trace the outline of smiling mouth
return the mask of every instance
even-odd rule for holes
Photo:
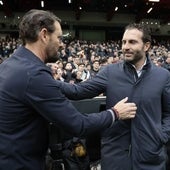
[[[125,57],[131,57],[132,55],[132,53],[125,53]]]

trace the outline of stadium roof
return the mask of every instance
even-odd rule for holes
[[[170,0],[159,0],[159,2],[151,2],[148,0],[44,0],[44,7],[40,6],[42,5],[42,0],[0,0],[0,11],[2,11],[8,16],[13,16],[15,12],[25,12],[31,9],[42,9],[54,11],[57,10],[65,10],[75,11],[75,15],[76,19],[80,19],[81,18],[81,14],[83,11],[88,12],[103,12],[106,14],[106,18],[108,21],[112,19],[113,18],[115,13],[132,14],[134,14],[137,22],[141,21],[143,19],[157,19],[161,21],[162,23],[166,23],[170,22]],[[117,6],[117,10],[116,12],[116,8]]]

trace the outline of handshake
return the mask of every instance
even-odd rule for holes
[[[131,102],[132,103],[127,102],[128,98],[129,97],[126,97],[120,101],[114,106],[111,108],[115,115],[115,119],[121,119],[121,120],[134,118],[136,114],[137,107],[136,104]]]

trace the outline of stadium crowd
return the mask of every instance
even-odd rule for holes
[[[93,77],[103,67],[108,64],[115,63],[121,61],[123,58],[121,50],[121,41],[94,42],[90,41],[82,40],[74,40],[70,41],[64,41],[62,49],[58,53],[59,58],[57,62],[51,63],[46,64],[51,67],[54,78],[63,81],[71,83],[78,83],[86,80]],[[151,48],[149,52],[149,55],[152,61],[158,66],[164,67],[170,71],[170,41],[166,41],[158,42],[155,39]],[[10,56],[14,51],[16,49],[21,45],[19,39],[11,38],[10,36],[6,36],[6,38],[0,38],[0,63]]]
[[[55,79],[71,83],[78,83],[82,81],[87,81],[85,80],[90,79],[96,75],[100,69],[102,69],[105,65],[109,64],[113,64],[119,62],[123,59],[121,48],[121,41],[94,42],[90,41],[82,40],[74,40],[70,41],[67,41],[63,43],[62,49],[59,50],[58,55],[59,56],[57,61],[52,63],[47,63],[47,66],[49,66]],[[149,52],[150,59],[159,67],[164,67],[170,71],[170,41],[164,41],[160,42],[154,41],[151,48]],[[12,56],[11,55],[20,45],[19,39],[12,38],[8,36],[5,38],[0,38],[0,64],[7,58]],[[170,141],[168,145],[170,147]],[[170,152],[170,149],[167,151]],[[168,166],[169,168],[169,163]]]

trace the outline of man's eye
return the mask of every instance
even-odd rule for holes
[[[129,42],[131,43],[132,44],[133,44],[137,42],[133,40]]]
[[[61,41],[63,41],[63,36],[58,36],[58,39]]]

